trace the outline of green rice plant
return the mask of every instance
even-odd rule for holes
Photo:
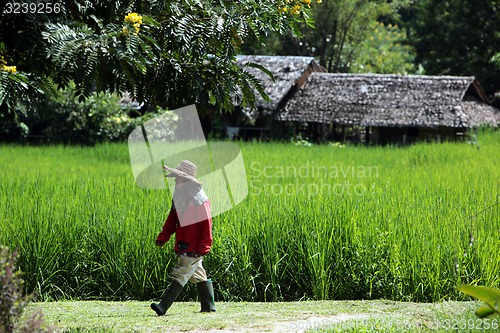
[[[377,147],[316,145],[299,147],[289,143],[239,143],[246,165],[249,195],[241,204],[213,220],[214,243],[212,251],[205,259],[205,265],[214,282],[217,300],[264,301],[311,299],[367,299],[382,298],[410,301],[431,301],[466,298],[455,287],[461,284],[482,284],[496,287],[500,286],[500,238],[497,233],[500,228],[500,170],[497,165],[500,155],[500,137],[497,131],[478,132],[479,147],[463,143],[419,144],[407,147]],[[162,248],[156,248],[154,241],[163,224],[172,198],[168,191],[141,189],[134,182],[126,144],[103,144],[95,147],[0,145],[0,243],[20,250],[19,264],[26,275],[26,288],[37,293],[39,299],[136,299],[141,300],[157,298],[169,283],[171,269],[175,262],[172,241]],[[181,299],[192,300],[196,298],[196,288],[188,287]]]

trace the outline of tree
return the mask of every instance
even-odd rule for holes
[[[131,92],[134,98],[155,105],[173,108],[192,103],[216,105],[222,111],[232,110],[235,102],[252,105],[255,100],[255,91],[264,94],[259,82],[252,76],[235,65],[234,58],[245,43],[263,43],[267,33],[298,33],[297,24],[301,21],[309,24],[310,1],[282,0],[261,2],[256,0],[231,1],[227,0],[187,0],[175,1],[141,0],[97,1],[67,0],[58,9],[57,14],[52,7],[52,13],[31,12],[31,5],[21,14],[12,13],[7,4],[0,5],[0,62],[0,108],[2,113],[11,113],[20,103],[30,107],[33,101],[49,94],[49,88],[53,82],[60,87],[68,86],[72,80],[83,99],[94,91]],[[27,93],[18,93],[20,88],[25,89]]]
[[[257,48],[258,52],[294,55],[314,56],[330,72],[370,72],[385,73],[390,71],[397,72],[405,72],[411,70],[412,57],[410,49],[405,45],[405,31],[394,23],[399,22],[398,10],[408,5],[410,1],[404,0],[395,1],[383,0],[376,1],[360,0],[324,0],[321,5],[312,8],[311,15],[315,23],[315,29],[307,29],[303,27],[301,37],[291,35],[277,36],[267,44],[268,48]],[[385,47],[386,57],[377,64],[374,63],[371,54],[378,52],[379,47]],[[384,22],[385,26],[381,27],[379,22]],[[392,42],[392,47],[386,47]],[[375,34],[377,28],[380,33]],[[376,40],[369,40],[375,36]],[[398,60],[391,65],[393,60]],[[252,49],[247,50],[252,53]]]
[[[494,59],[495,54],[500,51],[500,20],[496,19],[500,14],[500,2],[492,0],[465,1],[467,0],[441,1],[423,0],[416,3],[415,7],[405,14],[405,19],[410,25],[417,54],[417,62],[421,63],[428,74],[439,75],[469,75],[476,76],[488,93],[492,94],[500,85],[500,67],[495,66]]]
[[[369,32],[366,37],[356,49],[354,58],[350,67],[350,72],[355,73],[373,73],[390,74],[395,73],[402,74],[415,73],[415,65],[414,63],[415,57],[413,48],[406,44],[407,36],[406,29],[400,27],[396,24],[394,25],[390,24],[386,25],[381,22],[373,22]]]

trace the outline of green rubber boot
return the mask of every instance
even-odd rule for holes
[[[199,312],[215,312],[216,310],[214,302],[214,294],[213,287],[211,279],[209,279],[206,281],[197,283],[197,287],[199,296],[199,298],[201,305],[201,311]]]
[[[161,298],[160,303],[152,303],[151,308],[160,316],[164,315],[178,296],[182,290],[183,286],[175,280],[173,280],[169,287],[167,291],[165,291]]]

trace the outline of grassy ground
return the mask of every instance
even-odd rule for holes
[[[317,301],[276,303],[240,302],[217,302],[218,309],[216,313],[198,313],[200,304],[192,302],[176,302],[165,317],[157,317],[149,307],[149,302],[109,302],[95,301],[73,302],[69,301],[35,303],[28,308],[28,313],[39,310],[44,311],[46,323],[59,331],[70,332],[215,332],[223,333],[234,332],[412,332],[463,332],[480,331],[497,332],[500,319],[478,320],[473,313],[480,303],[474,302],[461,302],[415,303],[377,300],[375,301]]]

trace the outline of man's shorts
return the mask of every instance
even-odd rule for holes
[[[203,258],[202,256],[195,258],[182,254],[178,256],[178,260],[176,265],[173,269],[172,274],[173,279],[183,286],[188,282],[197,283],[207,281],[207,277],[206,272],[202,265]]]

